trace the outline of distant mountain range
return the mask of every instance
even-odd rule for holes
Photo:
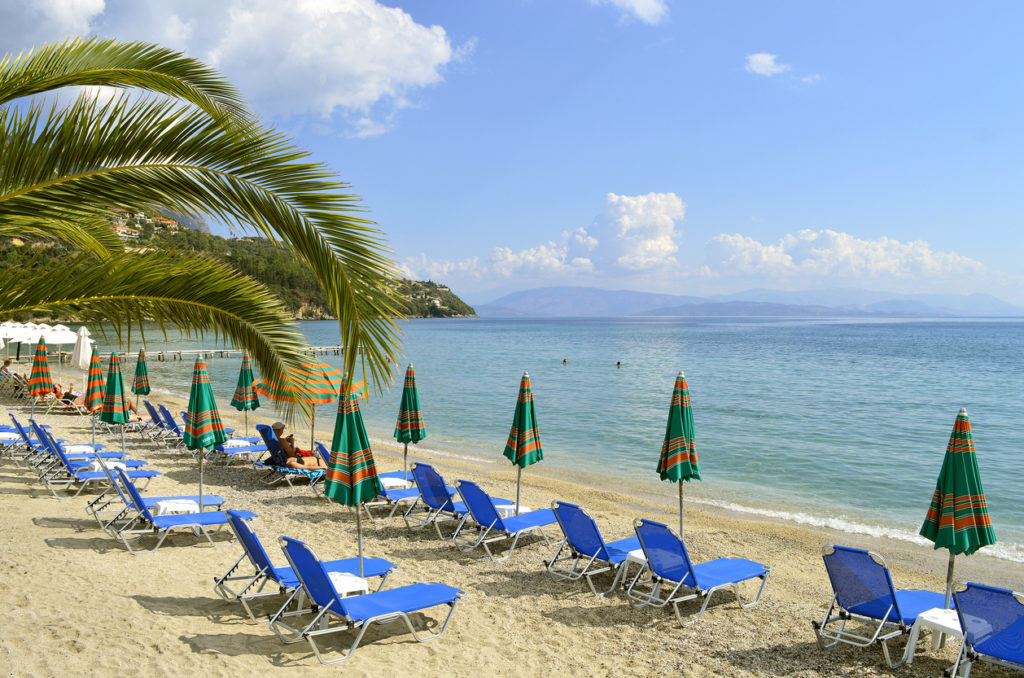
[[[813,290],[796,292],[758,289],[732,294],[700,297],[568,286],[540,288],[512,293],[486,304],[476,304],[476,311],[480,317],[547,317],[696,316],[824,317],[872,316],[877,317],[1024,317],[1024,308],[1014,306],[988,294],[955,295],[890,293],[856,289]]]

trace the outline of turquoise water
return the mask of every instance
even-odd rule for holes
[[[401,359],[391,391],[363,402],[370,437],[391,438],[401,392],[401,372],[408,361],[414,362],[429,436],[421,445],[450,455],[499,457],[505,443],[522,371],[531,373],[547,468],[621,477],[640,485],[658,486],[655,470],[675,373],[684,368],[692,396],[702,480],[690,493],[695,499],[782,518],[913,540],[926,510],[958,408],[969,412],[989,505],[1003,557],[1024,561],[1024,468],[1021,463],[1024,413],[1024,321],[916,321],[709,319],[644,319],[420,320],[405,323]],[[187,396],[191,364],[149,360],[151,380],[157,390]],[[210,360],[209,366],[219,404],[227,408],[237,376],[238,358]],[[338,343],[336,323],[304,322],[301,327],[313,346]],[[148,342],[149,353],[168,347],[188,348],[189,341]],[[333,406],[320,408],[317,422],[333,421]]]

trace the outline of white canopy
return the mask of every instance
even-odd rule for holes
[[[74,349],[71,358],[71,365],[75,368],[84,371],[88,370],[90,364],[92,347],[93,340],[89,339],[90,331],[83,325],[79,329],[76,335],[76,340]]]
[[[56,325],[43,332],[42,335],[48,345],[56,345],[71,344],[77,341],[78,335],[67,327],[63,325]]]

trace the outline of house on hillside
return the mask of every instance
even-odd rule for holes
[[[139,230],[125,225],[115,225],[113,228],[114,232],[122,239],[139,239]]]
[[[179,223],[172,219],[160,217],[156,217],[152,220],[155,228],[164,229],[171,231],[176,231],[180,229]]]

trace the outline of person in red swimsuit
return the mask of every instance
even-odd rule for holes
[[[298,448],[295,444],[294,437],[294,433],[287,436],[283,435],[285,427],[283,422],[278,421],[272,425],[272,429],[277,436],[282,448],[285,453],[287,458],[286,465],[291,468],[314,469],[325,469],[327,468],[319,454],[315,454],[311,451]]]

